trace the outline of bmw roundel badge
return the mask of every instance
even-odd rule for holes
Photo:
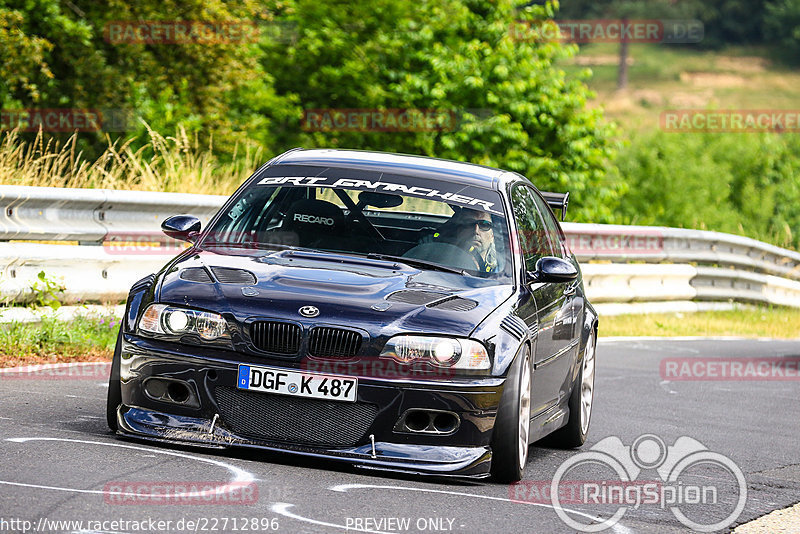
[[[241,291],[244,296],[253,297],[258,296],[259,292],[257,288],[251,286],[241,287]]]
[[[320,312],[318,308],[314,306],[309,305],[300,307],[299,312],[302,316],[310,318],[318,316]]]

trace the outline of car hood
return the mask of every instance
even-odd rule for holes
[[[511,285],[490,285],[491,281],[481,278],[410,267],[402,263],[334,253],[286,250],[277,252],[230,249],[195,250],[177,259],[163,272],[158,301],[220,312],[241,323],[254,318],[275,318],[309,324],[321,324],[360,328],[375,337],[389,336],[402,332],[421,332],[468,336],[483,319],[513,293]],[[300,314],[303,306],[315,306],[320,313],[311,319]]]

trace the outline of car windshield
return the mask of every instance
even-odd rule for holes
[[[506,283],[510,276],[511,268],[508,226],[500,196],[497,192],[485,188],[382,174],[370,180],[337,177],[271,176],[259,178],[241,191],[199,243],[201,248],[299,249],[341,253],[400,263],[425,270],[439,270]]]

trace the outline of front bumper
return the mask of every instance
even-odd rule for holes
[[[334,436],[328,441],[319,435],[306,441],[302,436],[289,440],[248,431],[256,427],[274,425],[269,410],[253,414],[254,424],[242,428],[241,417],[231,416],[231,406],[225,404],[220,388],[235,396],[242,393],[260,398],[264,395],[294,400],[298,398],[236,390],[239,363],[299,370],[296,363],[253,358],[233,352],[159,342],[136,336],[124,335],[121,353],[122,403],[117,414],[119,433],[127,436],[180,444],[215,448],[244,447],[345,461],[360,467],[423,474],[481,478],[488,476],[491,462],[490,440],[505,379],[498,377],[456,378],[435,380],[359,378],[356,403],[370,408],[374,416],[362,421],[356,437],[350,440]],[[445,433],[412,432],[397,426],[403,415],[414,409],[443,411],[456,414],[459,424],[455,430]],[[181,381],[191,392],[190,398],[183,404],[158,400],[146,393],[143,384],[151,376]],[[328,403],[319,409],[311,402],[308,417],[334,418],[339,407],[349,403]],[[309,401],[298,400],[299,406]]]

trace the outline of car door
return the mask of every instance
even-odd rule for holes
[[[524,320],[529,330],[537,338],[533,347],[534,371],[531,395],[531,414],[535,415],[544,411],[553,405],[558,399],[559,386],[552,381],[557,379],[553,374],[553,368],[541,364],[541,373],[537,369],[543,361],[547,364],[548,356],[558,351],[554,344],[559,340],[553,338],[553,326],[560,311],[559,301],[563,300],[562,290],[555,285],[532,282],[522,273],[521,298],[518,310],[520,318]],[[518,183],[512,187],[511,196],[521,255],[524,261],[524,270],[530,272],[535,271],[537,261],[544,256],[551,255],[553,251],[544,223],[534,200],[534,190],[523,183]]]
[[[578,338],[576,326],[578,314],[575,309],[575,296],[579,280],[548,284],[534,293],[537,303],[540,332],[548,331],[549,347],[537,351],[535,357],[534,387],[539,387],[541,394],[547,397],[545,403],[549,406],[561,402],[568,394],[571,383],[569,379],[578,346]],[[532,200],[541,219],[549,248],[547,255],[571,261],[564,235],[553,213],[542,196],[534,189],[530,187]],[[535,377],[539,374],[539,384]]]

